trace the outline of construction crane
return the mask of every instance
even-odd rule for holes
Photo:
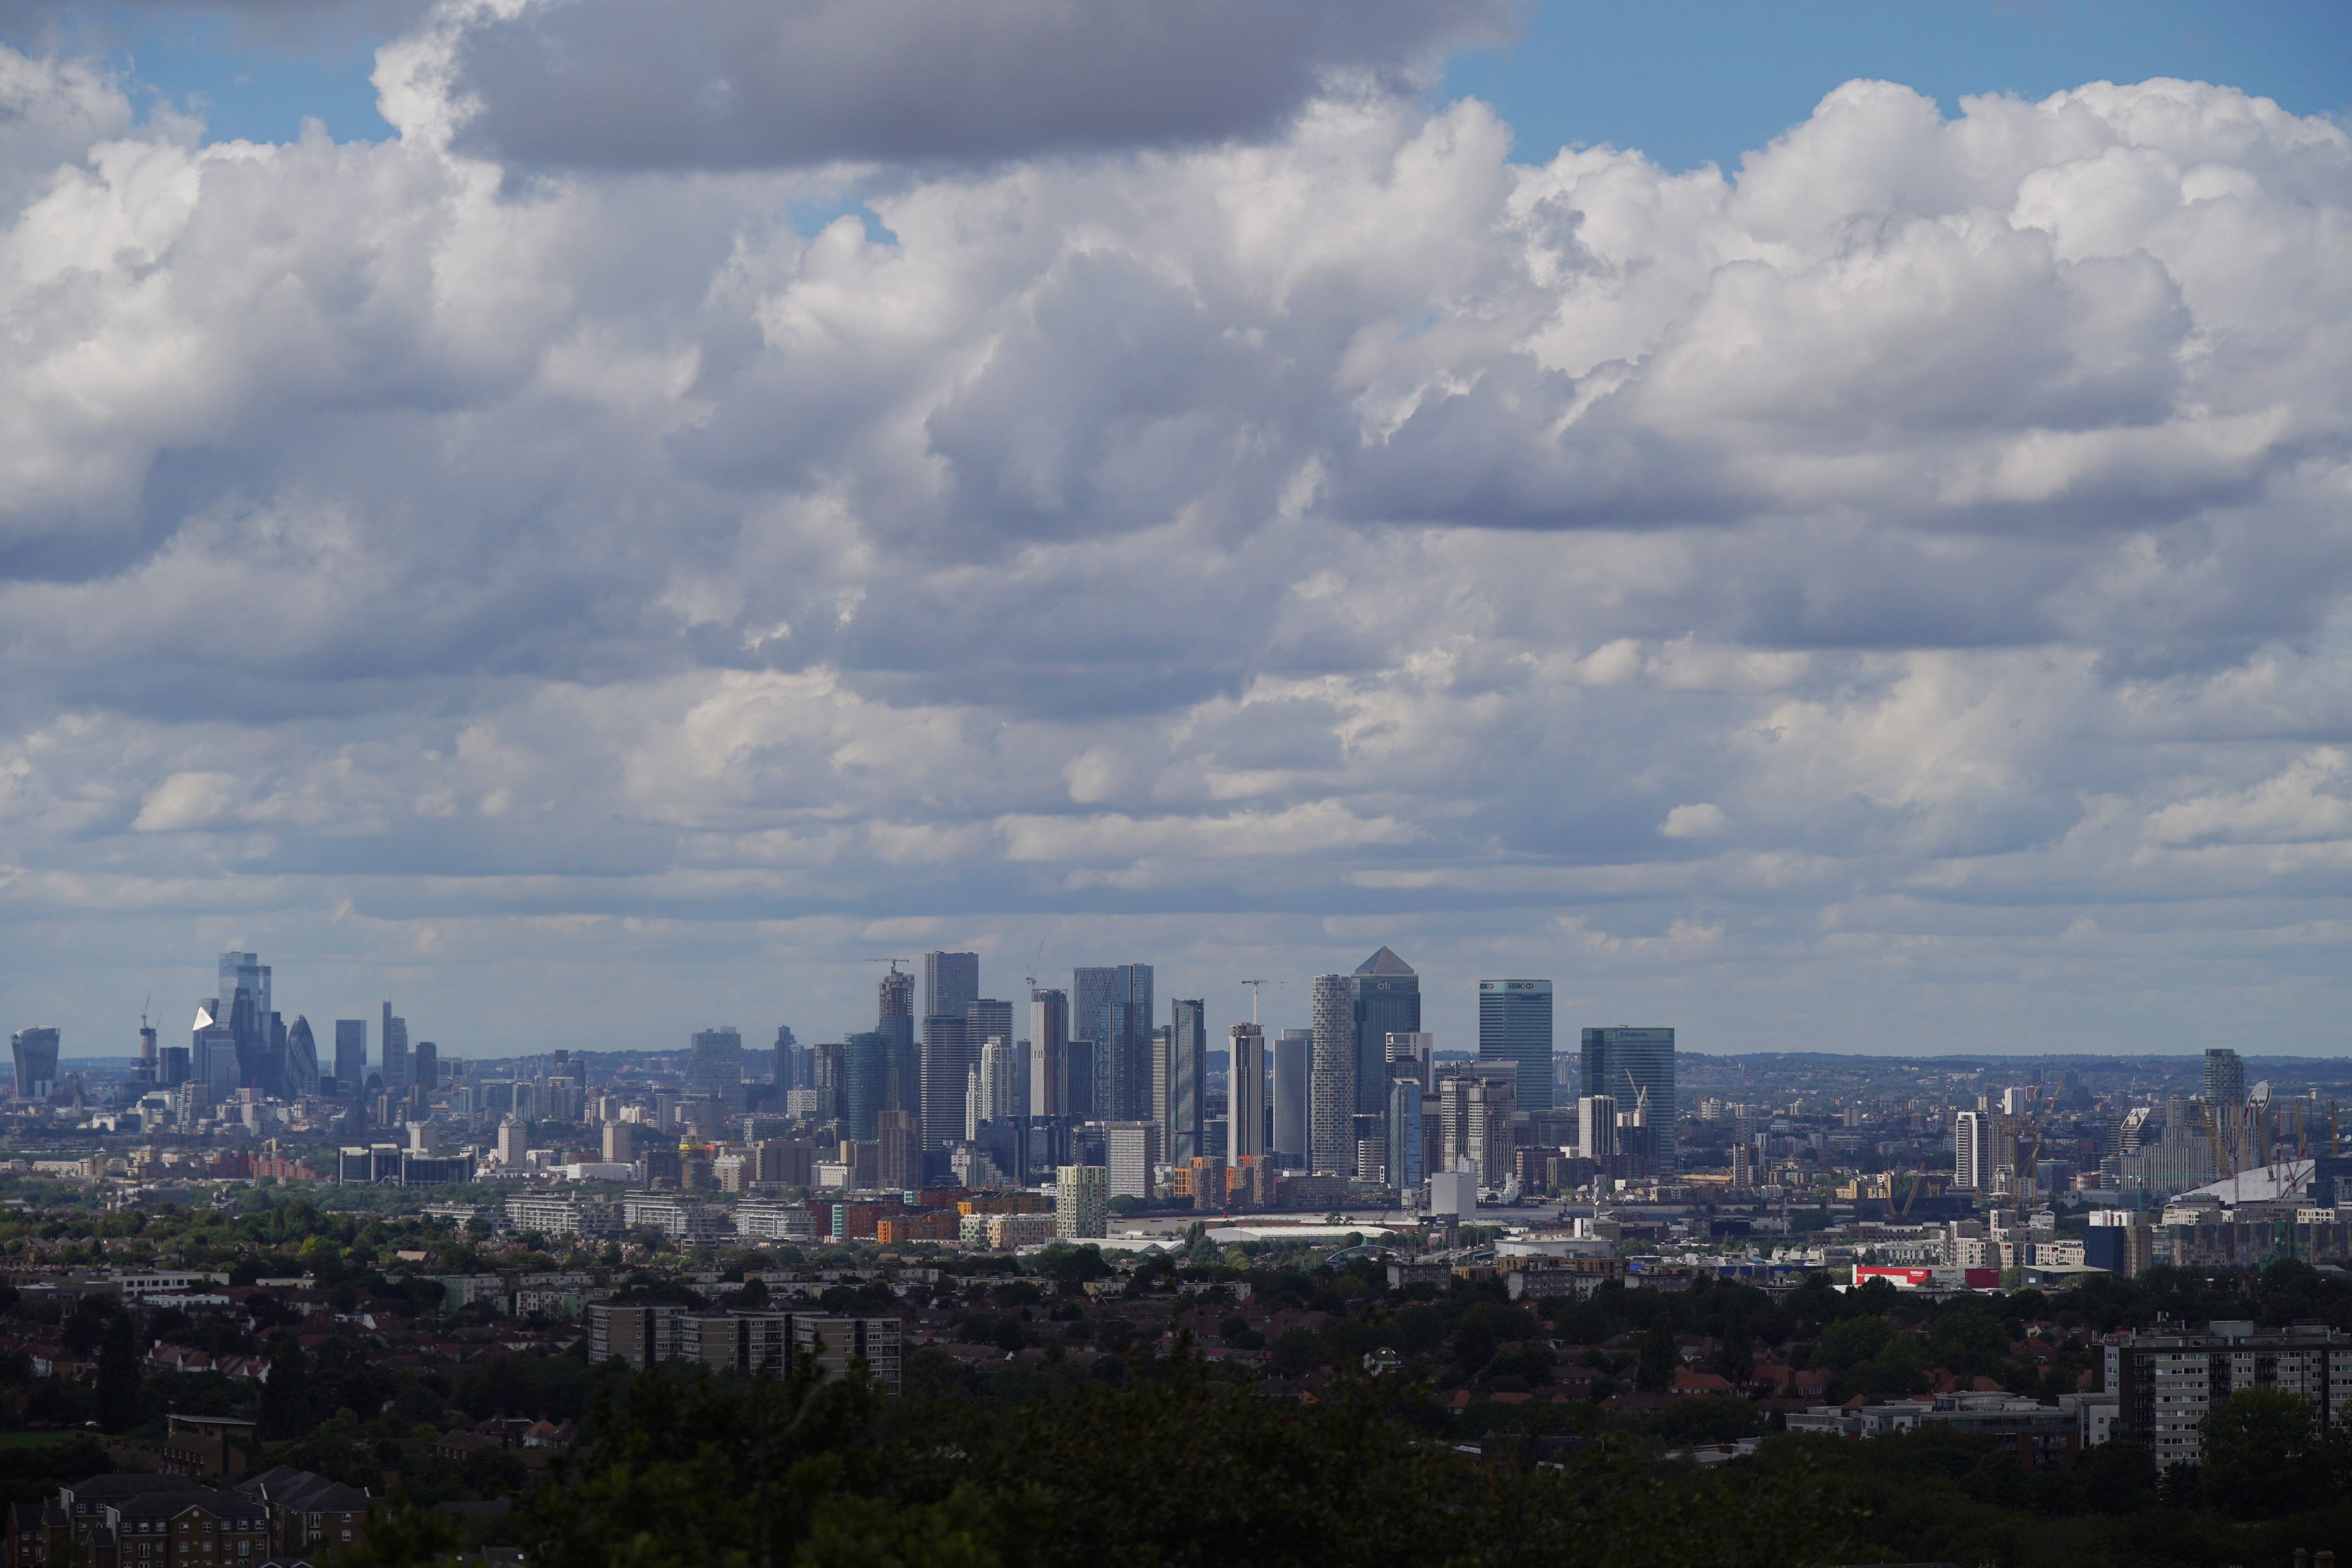
[[[2210,1151],[2217,1175],[2225,1179],[2235,1176],[2238,1166],[2232,1156],[2232,1146],[2224,1124],[2231,1117],[2231,1108],[2216,1104],[2206,1107],[2206,1132]]]
[[[2032,1144],[2018,1161],[2017,1176],[2021,1198],[2029,1184],[2033,1182],[2039,1156],[2045,1137],[2046,1113],[2039,1109],[2042,1086],[2037,1084],[2029,1089],[2027,1115],[2031,1118]]]
[[[1036,951],[1033,957],[1031,967],[1033,971],[1038,967],[1042,960],[1042,955],[1045,938],[1041,936]],[[1037,977],[1034,972],[1024,976],[1024,983],[1034,995],[1037,983]]]
[[[894,975],[898,972],[897,966],[903,964],[910,964],[914,962],[913,958],[898,957],[871,958],[866,962],[883,962],[892,967],[890,972]]]
[[[1622,1070],[1622,1074],[1635,1092],[1633,1110],[1636,1115],[1642,1118],[1642,1124],[1646,1127],[1646,1100],[1647,1089],[1635,1079],[1629,1067]]]
[[[1647,1088],[1635,1080],[1629,1067],[1622,1070],[1629,1085],[1635,1091],[1633,1112],[1636,1126],[1641,1129],[1643,1145],[1642,1154],[1645,1167],[1654,1173],[1655,1167],[1654,1160],[1656,1145],[1648,1125],[1646,1114]]]
[[[1907,1213],[1925,1185],[1928,1172],[1927,1161],[1923,1158],[1918,1165],[1913,1183],[1906,1190],[1899,1205],[1894,1207],[1894,1217],[1896,1224],[1907,1223]]]
[[[1246,978],[1237,982],[1251,988],[1252,994],[1252,1016],[1251,1020],[1254,1025],[1259,1023],[1259,989],[1264,985],[1270,982],[1263,978]]]

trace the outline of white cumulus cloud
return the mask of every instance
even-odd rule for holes
[[[1659,828],[1660,834],[1671,839],[1696,839],[1715,836],[1722,832],[1727,824],[1726,813],[1718,807],[1708,802],[1676,805],[1669,811]]]
[[[1736,170],[1676,173],[1606,146],[1527,164],[1489,108],[1404,91],[1429,51],[1495,18],[1488,6],[1249,7],[1271,56],[1221,99],[1110,91],[1231,8],[1004,6],[984,39],[970,7],[741,7],[725,29],[647,47],[625,7],[576,3],[446,9],[381,57],[395,141],[229,145],[131,115],[124,88],[93,68],[0,52],[0,914],[22,937],[31,1006],[99,1034],[125,972],[201,984],[205,943],[237,936],[353,1006],[395,983],[447,997],[501,1046],[552,1023],[614,1041],[672,1030],[678,994],[820,1036],[866,1016],[876,931],[981,949],[992,968],[1148,958],[1189,995],[1241,973],[1313,974],[1391,941],[1431,977],[1433,1019],[1459,1033],[1478,973],[1557,974],[1585,1005],[1677,1018],[1694,1045],[1756,1046],[1759,985],[1808,1042],[1950,1044],[2062,1025],[2065,1042],[2190,1040],[2258,1006],[2276,1039],[2342,1016],[2342,956],[2352,610],[2352,139],[2227,88],[2166,80],[1937,108],[1899,84],[1852,82]],[[950,94],[872,28],[946,14],[982,70]],[[2066,930],[2095,930],[2102,973],[2048,993],[2008,982]],[[857,217],[800,233],[788,213],[836,192],[834,159],[889,162]],[[1116,66],[1087,99],[1032,92],[1066,47]]]

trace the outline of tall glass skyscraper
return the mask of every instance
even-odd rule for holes
[[[1580,1051],[1581,1088],[1584,1094],[1613,1097],[1620,1113],[1641,1109],[1646,1124],[1648,1148],[1645,1152],[1656,1174],[1665,1176],[1678,1173],[1675,1088],[1675,1030],[1672,1028],[1620,1027],[1582,1029]]]
[[[1279,1169],[1305,1169],[1307,1155],[1311,1072],[1312,1030],[1294,1029],[1283,1031],[1274,1045],[1273,1101],[1273,1155]]]
[[[362,1092],[367,1071],[367,1028],[365,1019],[336,1019],[334,1071],[338,1093],[346,1098],[355,1098]]]
[[[1009,1001],[992,998],[978,998],[968,1003],[965,1011],[967,1032],[972,1042],[975,1051],[991,1038],[1000,1038],[1009,1050],[1017,1039],[1013,1026],[1013,1004]]]
[[[921,1146],[926,1151],[947,1147],[963,1135],[967,1082],[972,1063],[967,1014],[961,1012],[953,1015],[932,1014],[922,1019],[922,1040],[919,1058],[921,1086],[919,1122]]]
[[[1098,1113],[1097,1100],[1100,1052],[1096,1042],[1082,1038],[1065,1041],[1062,1062],[1060,1094],[1063,1117],[1073,1122],[1094,1119]]]
[[[1354,1032],[1354,1113],[1386,1118],[1388,1108],[1387,1038],[1392,1032],[1418,1032],[1421,1029],[1421,999],[1416,971],[1385,945],[1357,968],[1350,979]]]
[[[388,999],[382,1007],[381,1074],[385,1091],[396,1099],[404,1096],[410,1085],[410,1059],[408,1032],[405,1019],[394,1014]]]
[[[61,1038],[58,1028],[35,1027],[16,1031],[12,1037],[12,1052],[15,1079],[15,1092],[19,1101],[45,1098],[54,1091]]]
[[[193,1079],[217,1101],[226,1100],[238,1084],[236,1051],[233,1031],[219,1015],[226,1009],[217,997],[202,1001],[193,1024],[189,1055]]]
[[[1013,1005],[1009,1000],[975,997],[967,1001],[964,1010],[964,1063],[967,1079],[973,1069],[981,1067],[988,1042],[992,1040],[1002,1041],[1002,1061],[1008,1083],[1012,1073],[1016,1040],[1013,1019]],[[1025,1105],[1016,1112],[1008,1105],[995,1114],[1011,1115],[1025,1113]],[[977,985],[977,961],[975,956],[972,970],[973,984]]]
[[[848,1138],[855,1140],[877,1138],[880,1112],[893,1108],[887,1103],[892,1091],[894,1039],[878,1030],[850,1034],[844,1043],[845,1074],[842,1113]]]
[[[305,1016],[299,1014],[288,1031],[283,1068],[286,1093],[294,1096],[305,1096],[317,1093],[320,1075],[314,1036]]]
[[[1411,1192],[1426,1179],[1423,1164],[1423,1092],[1419,1084],[1410,1080],[1399,1079],[1389,1082],[1386,1125],[1386,1177],[1389,1187],[1400,1192]]]
[[[1169,1124],[1164,1136],[1171,1163],[1181,1165],[1206,1153],[1207,1053],[1204,1001],[1197,999],[1178,999],[1171,1002],[1169,1069]]]
[[[1096,1042],[1094,1085],[1096,1115],[1107,1119],[1148,1120],[1151,1116],[1151,1071],[1150,1040],[1154,1005],[1154,970],[1150,964],[1075,968],[1071,994],[1070,1033]]]
[[[1553,999],[1551,980],[1496,979],[1478,982],[1478,1056],[1481,1061],[1509,1061],[1517,1065],[1515,1104],[1518,1110],[1542,1111],[1553,1108]]]
[[[845,1042],[821,1042],[810,1048],[811,1082],[808,1087],[815,1092],[817,1104],[813,1120],[822,1122],[844,1117],[847,1079],[847,1047]]]
[[[231,951],[219,955],[218,1009],[215,1020],[228,1029],[236,1061],[235,1082],[274,1089],[272,1067],[271,970],[254,953]]]
[[[980,998],[979,962],[976,953],[936,951],[922,956],[923,1017],[964,1016],[970,1005]]]

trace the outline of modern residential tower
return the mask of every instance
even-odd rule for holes
[[[1107,1119],[1148,1119],[1150,1113],[1150,1038],[1154,1003],[1154,971],[1150,964],[1118,965],[1074,970],[1069,1028],[1072,1035],[1095,1041],[1095,1115]]]
[[[1255,1022],[1232,1025],[1229,1037],[1227,1165],[1236,1166],[1244,1157],[1264,1156],[1267,1152],[1266,1074],[1265,1041],[1262,1027]]]
[[[1061,1115],[1064,1082],[1064,1055],[1068,1035],[1068,1004],[1066,993],[1057,989],[1033,988],[1031,998],[1031,1115]]]
[[[2243,1061],[2235,1050],[2228,1048],[2212,1048],[2204,1052],[2203,1089],[2205,1101],[2209,1106],[2231,1110],[2242,1106],[2246,1100],[2245,1072]]]
[[[1328,974],[1314,978],[1311,995],[1312,1052],[1310,1069],[1307,1167],[1313,1174],[1353,1176],[1356,1165],[1354,1121],[1359,1095],[1358,1065],[1358,1028],[1354,976]]]
[[[966,1012],[961,1009],[953,1014],[929,1014],[922,1019],[920,1124],[921,1147],[926,1151],[943,1148],[961,1138],[968,1077],[972,1062]]]
[[[920,1113],[922,1092],[914,1010],[916,977],[898,971],[894,966],[877,983],[877,1033],[885,1040],[884,1104],[876,1109],[889,1108]],[[853,1136],[873,1137],[871,1130]]]
[[[1205,1005],[1200,998],[1171,1000],[1168,1072],[1169,1089],[1168,1120],[1164,1136],[1171,1164],[1183,1165],[1206,1154],[1207,1065]]]
[[[1307,1163],[1313,1031],[1294,1029],[1284,1030],[1274,1045],[1272,1153],[1278,1169],[1305,1169]]]
[[[879,1030],[851,1033],[843,1043],[842,1057],[844,1074],[841,1112],[846,1136],[853,1141],[876,1138],[880,1112],[896,1108],[890,1104],[896,1042],[890,1034]]]

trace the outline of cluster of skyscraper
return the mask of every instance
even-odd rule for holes
[[[190,1084],[218,1103],[244,1090],[274,1099],[392,1097],[394,1112],[430,1093],[441,1080],[437,1047],[429,1040],[411,1045],[406,1022],[383,1003],[382,1017],[383,1058],[380,1074],[368,1070],[368,1025],[365,1019],[336,1019],[331,1074],[323,1071],[310,1024],[299,1013],[289,1024],[273,1006],[271,968],[251,952],[229,951],[219,956],[217,990],[198,999],[188,1046],[159,1047],[158,1031],[142,1019],[132,1076],[135,1084],[168,1090]],[[18,1100],[47,1099],[55,1088],[60,1039],[54,1027],[19,1030],[11,1038]]]
[[[219,956],[219,988],[215,996],[200,999],[184,1062],[174,1047],[156,1061],[143,1029],[141,1057],[135,1075],[139,1081],[163,1088],[189,1080],[202,1085],[216,1099],[226,1099],[238,1088],[252,1088],[271,1098],[300,1098],[319,1092],[320,1072],[315,1041],[306,1018],[298,1014],[290,1027],[272,1006],[272,970],[253,953],[231,951]]]
[[[1418,974],[1386,946],[1350,973],[1317,976],[1309,995],[1310,1028],[1286,1030],[1271,1042],[1257,1021],[1230,1025],[1223,1090],[1213,1082],[1209,1011],[1202,998],[1172,998],[1158,1022],[1153,966],[1139,963],[1076,968],[1067,989],[1030,987],[1025,1034],[1016,1029],[1014,1003],[982,995],[978,955],[940,951],[923,956],[919,975],[892,967],[879,981],[875,1028],[806,1048],[784,1027],[776,1034],[774,1079],[793,1115],[838,1125],[845,1141],[874,1146],[887,1185],[910,1186],[951,1157],[984,1162],[1007,1179],[1102,1160],[1115,1144],[1126,1168],[1258,1166],[1412,1189],[1435,1172],[1473,1168],[1484,1183],[1501,1180],[1519,1148],[1559,1151],[1571,1144],[1611,1174],[1672,1174],[1675,1169],[1673,1030],[1585,1029],[1579,1062],[1584,1095],[1573,1107],[1555,1106],[1552,982],[1537,978],[1479,981],[1477,1055],[1439,1058],[1423,1023]],[[421,1118],[443,1075],[437,1048],[383,1004],[379,1071],[370,1072],[367,1020],[336,1019],[331,1072],[323,1071],[310,1023],[274,1009],[271,968],[251,952],[221,954],[215,994],[199,999],[189,1046],[161,1049],[143,1019],[134,1080],[161,1089],[186,1085],[216,1104],[243,1091],[267,1098],[339,1097],[371,1105],[387,1122]],[[740,1105],[744,1073],[740,1032],[723,1027],[692,1036],[688,1096]],[[50,1095],[58,1075],[58,1031],[37,1027],[14,1036],[18,1099]]]
[[[1230,1025],[1223,1093],[1212,1090],[1209,1014],[1202,999],[1171,998],[1165,1022],[1155,1022],[1154,968],[1146,963],[1076,968],[1068,989],[1032,988],[1026,1037],[1015,1035],[1013,1003],[982,997],[976,953],[926,954],[919,976],[893,967],[878,983],[877,1027],[805,1049],[781,1030],[775,1071],[798,1115],[840,1123],[846,1140],[876,1142],[886,1168],[961,1150],[984,1155],[1012,1178],[1092,1156],[1088,1140],[1139,1139],[1142,1163],[1180,1168],[1204,1158],[1236,1167],[1255,1158],[1286,1169],[1415,1187],[1435,1168],[1471,1163],[1484,1178],[1508,1172],[1512,1147],[1533,1139],[1559,1145],[1583,1137],[1607,1158],[1638,1155],[1642,1170],[1675,1170],[1673,1030],[1586,1030],[1580,1063],[1591,1093],[1574,1109],[1555,1108],[1551,982],[1529,978],[1481,981],[1477,1060],[1440,1063],[1423,1025],[1419,976],[1385,946],[1351,973],[1318,976],[1311,986],[1309,1029],[1286,1030],[1270,1044],[1258,1022]],[[697,1062],[709,1038],[724,1061],[740,1061],[740,1040],[730,1030],[695,1036]]]

